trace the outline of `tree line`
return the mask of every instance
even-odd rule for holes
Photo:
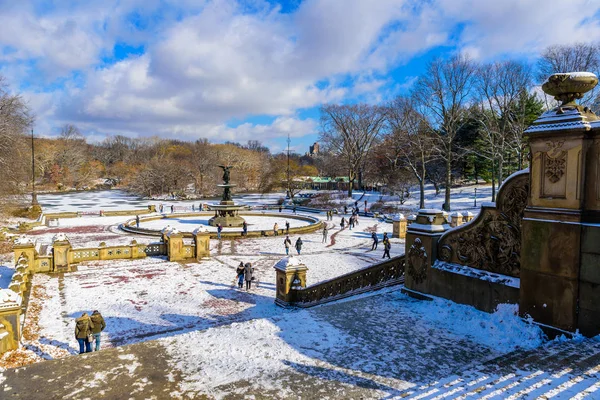
[[[350,180],[363,187],[366,181],[381,182],[402,196],[413,184],[419,187],[421,209],[425,206],[424,187],[427,182],[432,183],[438,192],[444,189],[444,209],[449,211],[451,206],[450,189],[456,180],[477,181],[481,179],[492,183],[492,197],[495,202],[496,189],[508,175],[527,166],[527,146],[523,132],[543,111],[555,105],[554,100],[535,90],[550,74],[558,72],[587,71],[600,74],[600,43],[578,43],[573,45],[551,46],[543,52],[536,66],[513,60],[508,60],[489,63],[477,63],[464,54],[456,54],[448,59],[433,59],[414,83],[409,93],[382,104],[325,105],[321,107],[322,140],[327,151],[341,159]],[[600,93],[595,89],[581,101],[595,111],[600,109]]]
[[[459,53],[449,59],[433,59],[417,79],[408,93],[381,104],[326,104],[321,107],[320,154],[314,157],[285,153],[273,154],[257,140],[243,144],[232,142],[217,144],[202,138],[194,142],[153,137],[131,138],[120,135],[108,137],[100,143],[89,143],[74,124],[65,125],[57,138],[31,137],[34,118],[21,96],[10,91],[6,81],[0,77],[0,195],[7,196],[30,192],[33,180],[39,190],[62,190],[117,186],[148,197],[166,194],[205,196],[215,196],[222,175],[217,165],[235,165],[232,182],[238,185],[237,190],[265,192],[286,189],[293,195],[301,188],[300,176],[347,176],[351,182],[348,191],[350,196],[354,187],[382,186],[403,197],[412,186],[420,189],[420,206],[425,207],[424,188],[428,182],[445,195],[445,209],[450,210],[450,187],[460,181],[491,181],[494,197],[497,188],[511,173],[528,166],[527,149],[523,132],[543,110],[553,106],[554,102],[534,89],[553,72],[586,71],[600,74],[600,46],[595,43],[579,43],[568,46],[552,46],[545,50],[535,66],[513,60],[480,64]],[[596,89],[581,100],[593,110],[599,110],[600,98]],[[35,150],[35,169],[32,176],[32,139]]]

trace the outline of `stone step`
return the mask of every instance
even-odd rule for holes
[[[591,339],[580,341],[571,341],[560,343],[554,343],[529,351],[516,351],[489,361],[481,365],[464,371],[457,375],[426,385],[404,391],[399,397],[405,398],[427,400],[456,399],[515,399],[534,398],[548,399],[553,398],[595,398],[600,392],[600,341]]]

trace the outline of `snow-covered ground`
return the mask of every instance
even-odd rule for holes
[[[173,205],[180,210],[191,209],[192,205],[198,207],[201,202],[206,204],[217,203],[219,200],[173,200],[169,199],[157,200],[143,199],[132,195],[120,190],[107,190],[103,191],[80,192],[59,194],[38,194],[38,200],[45,212],[58,212],[116,210],[142,208],[150,204],[158,206],[162,204],[165,211],[170,211],[170,206]],[[383,201],[391,204],[402,210],[411,210],[416,211],[418,208],[419,196],[418,190],[413,189],[404,204],[400,204],[397,196],[382,195],[378,192],[370,192],[354,191],[352,198],[343,197],[343,192],[326,192],[335,195],[341,195],[337,203],[350,205],[360,199],[361,212],[367,199],[367,208],[374,202]],[[475,196],[475,189],[477,189],[477,204],[491,201],[491,185],[469,185],[451,189],[452,197],[451,204],[452,210],[469,210],[478,209],[474,206]],[[270,193],[268,194],[242,194],[232,196],[235,202],[249,206],[274,205],[281,199],[285,197],[285,193]],[[436,195],[433,185],[427,185],[425,193],[426,208],[441,208],[444,201],[444,191]],[[300,193],[325,193],[325,191],[317,191],[307,190]]]
[[[74,317],[97,308],[103,313],[109,326],[103,335],[105,346],[112,346],[140,342],[163,335],[192,330],[200,330],[234,321],[244,321],[271,315],[278,310],[274,303],[275,263],[285,256],[284,236],[211,241],[211,258],[200,263],[171,263],[161,258],[91,262],[79,264],[78,271],[61,276],[35,275],[30,303],[38,310],[36,318],[28,312],[27,324],[38,333],[23,341],[40,355],[55,358],[75,352],[77,344],[72,335]],[[327,241],[323,243],[321,232],[302,235],[303,247],[299,257],[293,245],[290,252],[298,257],[309,269],[307,277],[309,285],[360,269],[381,260],[383,248],[371,251],[370,231],[376,231],[381,240],[384,232],[391,234],[391,224],[371,218],[360,218],[360,225],[353,230],[332,227]],[[156,239],[125,234],[107,225],[91,225],[100,217],[80,217],[90,223],[70,227],[38,228],[34,236],[38,241],[48,244],[56,233],[65,230],[74,247],[97,246],[101,237],[108,245],[128,243],[133,238],[139,241],[151,241]],[[241,261],[253,263],[260,286],[249,293],[241,292],[232,287],[236,267]],[[404,241],[392,238],[392,256],[404,253]],[[159,228],[174,221],[170,219],[153,228]],[[266,217],[268,227],[272,227],[272,218]],[[291,235],[292,245],[298,239],[298,235]],[[262,217],[249,217],[251,224]],[[182,226],[189,226],[187,220],[193,219],[182,219]],[[289,219],[291,224],[303,222]]]

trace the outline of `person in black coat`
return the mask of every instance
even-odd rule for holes
[[[378,237],[376,233],[374,232],[372,232],[371,236],[373,240],[371,251],[372,249],[372,251],[377,249],[378,243]]]

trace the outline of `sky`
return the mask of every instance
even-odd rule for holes
[[[292,149],[303,154],[320,135],[319,108],[324,103],[384,102],[408,91],[431,59],[464,52],[480,63],[512,58],[534,64],[541,51],[548,46],[600,39],[600,0],[249,0],[104,0],[100,1],[48,0],[0,0],[0,74],[4,76],[12,91],[21,93],[36,116],[35,133],[41,136],[55,136],[65,124],[75,124],[90,142],[99,142],[114,134],[136,137],[156,136],[193,141],[203,137],[212,142],[259,140],[274,152],[284,150],[289,133]]]

